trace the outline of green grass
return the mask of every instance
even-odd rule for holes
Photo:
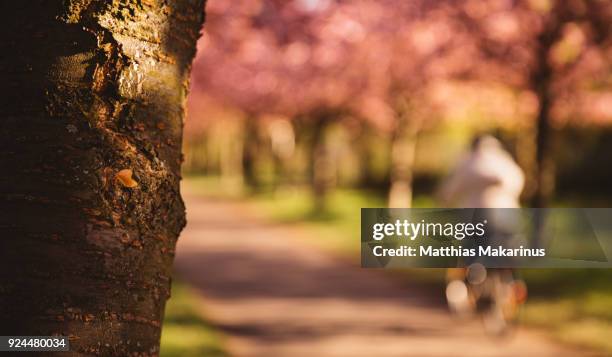
[[[521,272],[530,290],[530,297],[524,309],[523,316],[523,321],[527,324],[543,328],[551,332],[558,340],[600,350],[612,355],[612,304],[612,270],[606,269],[534,269]]]
[[[386,199],[376,192],[361,190],[339,189],[329,193],[326,199],[326,211],[314,211],[310,190],[306,188],[283,188],[271,193],[257,194],[250,197],[250,201],[255,204],[266,217],[276,222],[287,224],[293,224],[298,225],[312,232],[312,236],[317,238],[312,242],[342,255],[355,255],[359,253],[360,245],[360,226],[361,208],[385,207]],[[426,197],[417,197],[416,204],[421,207],[431,206],[432,202]]]
[[[160,357],[200,357],[204,356],[219,357],[228,356],[223,348],[221,337],[210,324],[205,321],[198,312],[197,303],[197,298],[189,288],[179,282],[174,282],[172,288],[172,296],[168,301],[166,309],[162,332]]]
[[[189,193],[214,198],[233,199],[244,198],[246,192],[245,188],[233,182],[224,181],[221,177],[215,176],[190,176],[185,176],[181,186],[181,191],[184,193]]]
[[[313,211],[313,205],[309,190],[305,189],[285,189],[271,194],[261,194],[254,197],[255,204],[259,207],[265,215],[274,221],[287,224],[295,224],[312,232],[311,236],[316,237],[312,242],[325,248],[330,249],[337,253],[353,255],[360,251],[360,207],[381,207],[384,202],[372,193],[361,193],[349,190],[339,190],[332,193],[327,197],[327,210],[323,212],[319,211]]]

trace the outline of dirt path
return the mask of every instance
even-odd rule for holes
[[[535,333],[521,330],[512,338],[503,340],[484,337],[480,323],[453,320],[441,305],[433,303],[417,289],[401,286],[382,275],[380,271],[363,270],[332,258],[311,247],[298,244],[301,232],[293,228],[267,224],[258,219],[242,205],[236,202],[209,200],[188,195],[186,199],[189,223],[179,242],[176,265],[180,275],[202,293],[207,316],[226,336],[230,352],[235,356],[420,356],[569,356],[588,355],[556,344]]]

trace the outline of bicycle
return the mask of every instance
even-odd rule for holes
[[[446,296],[449,308],[453,314],[460,316],[478,315],[483,323],[486,332],[492,335],[500,336],[508,334],[517,326],[520,309],[527,299],[527,287],[524,281],[517,276],[516,270],[505,268],[487,268],[479,263],[474,263],[466,268],[455,268],[447,270]]]

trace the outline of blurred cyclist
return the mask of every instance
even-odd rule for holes
[[[459,164],[444,183],[440,192],[440,199],[447,206],[466,208],[520,208],[519,198],[524,186],[524,175],[521,169],[497,139],[489,135],[477,136],[473,141],[471,149],[467,155]]]
[[[524,186],[524,175],[521,169],[497,139],[488,134],[474,139],[470,150],[444,182],[439,193],[439,199],[446,207],[467,208],[520,208],[519,198]],[[476,259],[465,269],[449,269],[447,276],[448,283],[446,293],[449,306],[454,313],[465,314],[476,311],[481,312],[487,331],[498,334],[506,331],[510,322],[515,318],[519,306],[526,298],[526,289],[523,282],[514,278],[514,272],[509,269],[488,269]],[[502,243],[511,236],[514,228],[510,210],[489,210],[482,213],[489,222],[487,244]]]

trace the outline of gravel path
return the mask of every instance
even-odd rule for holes
[[[188,194],[186,200],[189,222],[178,244],[176,267],[181,277],[200,291],[207,317],[225,335],[230,353],[235,356],[353,356],[471,356],[594,356],[587,353],[559,345],[532,331],[520,330],[511,338],[495,339],[485,336],[478,321],[458,321],[449,316],[438,295],[434,302],[423,290],[388,279],[381,271],[364,270],[325,254],[304,242],[304,233],[297,228],[266,223],[245,205],[235,201],[207,199]]]

